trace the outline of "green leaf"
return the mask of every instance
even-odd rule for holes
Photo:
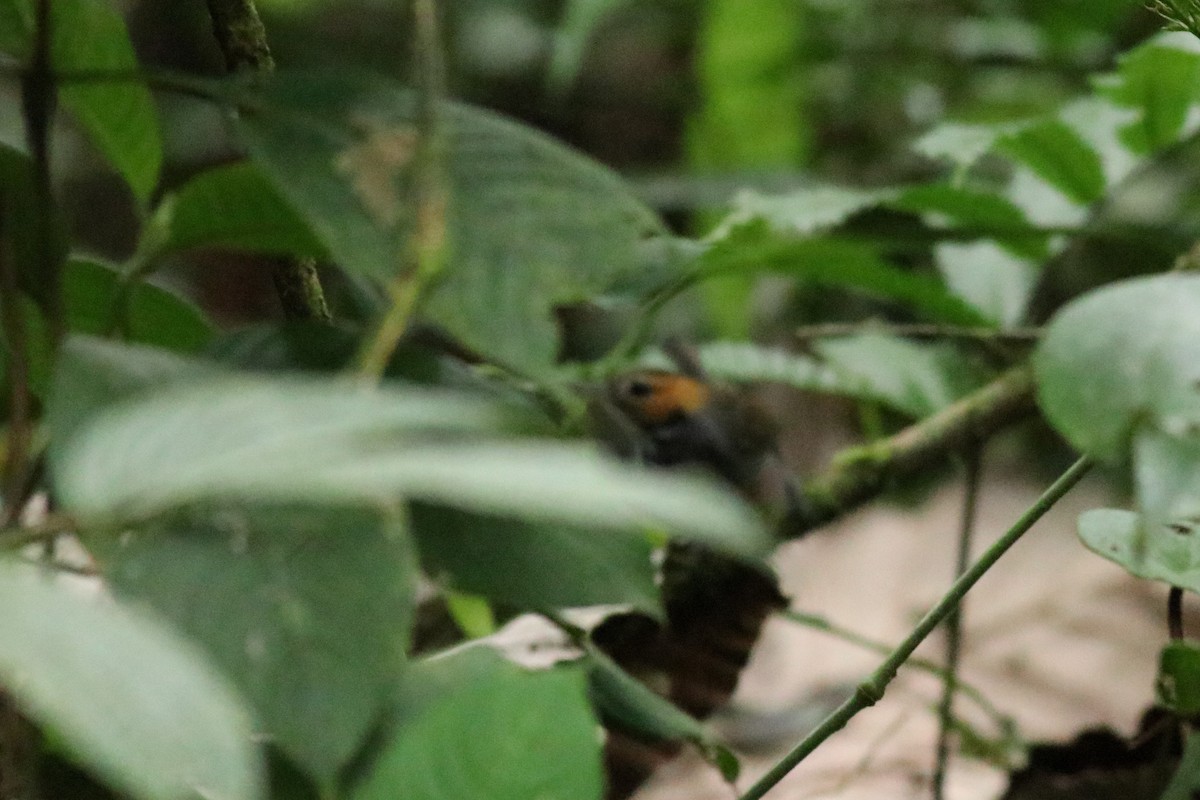
[[[717,379],[734,383],[753,382],[774,382],[802,390],[835,393],[846,390],[840,375],[826,364],[810,356],[791,352],[782,348],[770,348],[747,342],[721,342],[709,342],[699,347],[699,354],[704,370]]]
[[[407,534],[395,516],[374,510],[299,506],[234,506],[196,509],[122,534],[119,540],[89,542],[117,596],[147,603],[202,646],[255,708],[260,733],[268,736],[326,789],[332,789],[341,768],[362,743],[390,697],[405,660],[415,594],[416,565]]]
[[[136,282],[129,290],[127,319],[124,326],[125,340],[185,353],[197,353],[209,343],[214,333],[212,325],[195,305],[171,291],[146,282]],[[68,326],[72,332],[109,336],[117,327],[114,314],[122,279],[115,269],[98,261],[76,258],[67,263],[64,279],[64,297]]]
[[[1167,787],[1158,800],[1191,800],[1200,788],[1200,735],[1191,731],[1187,736],[1179,766]]]
[[[624,531],[660,526],[734,552],[760,556],[770,541],[759,519],[744,503],[703,477],[638,469],[603,457],[590,446],[552,442],[471,442],[447,440],[448,433],[498,432],[512,422],[512,413],[462,394],[417,389],[373,390],[314,381],[231,379],[175,388],[111,409],[73,439],[52,466],[63,503],[81,517],[108,521],[133,520],[200,499],[213,497],[318,503],[381,502],[400,495],[477,512],[538,522]]]
[[[1200,439],[1193,431],[1183,435],[1172,434],[1145,424],[1137,430],[1133,444],[1134,476],[1137,503],[1144,529],[1152,532],[1189,525],[1200,520]]]
[[[302,217],[281,197],[277,188],[262,173],[261,169],[251,162],[239,162],[209,169],[192,178],[160,206],[159,213],[164,216],[169,233],[158,249],[158,255],[198,247],[220,247],[271,254],[284,254],[321,259],[328,259],[327,250],[314,235]]]
[[[1137,119],[1121,127],[1120,139],[1130,150],[1140,154],[1152,153],[1176,141],[1182,133],[1189,111],[1200,96],[1200,55],[1194,46],[1192,36],[1178,37],[1161,37],[1119,56],[1117,72],[1096,82],[1097,90],[1114,103],[1137,111]]]
[[[939,410],[978,386],[979,377],[955,348],[942,344],[919,344],[886,334],[867,333],[855,336],[844,337],[818,342],[815,351],[841,378],[844,393],[881,402],[910,416],[921,418]]]
[[[950,291],[977,309],[991,321],[1005,327],[1016,325],[1023,320],[1040,272],[1039,265],[1029,259],[1016,255],[992,241],[980,241],[968,244],[941,243],[935,247],[935,259]]]
[[[1191,526],[1180,525],[1165,529],[1148,530],[1143,527],[1139,515],[1130,511],[1111,509],[1095,509],[1080,515],[1078,522],[1079,536],[1086,546],[1095,553],[1120,565],[1137,577],[1164,582],[1200,594],[1200,531]]]
[[[351,800],[392,800],[400,795],[409,800],[457,800],[461,798],[487,798],[491,800],[600,800],[602,793],[600,738],[586,698],[584,675],[571,667],[529,673],[477,647],[463,652],[426,663],[432,687],[413,681],[413,694],[424,695],[398,721],[364,780],[350,793]]]
[[[5,258],[15,267],[20,287],[45,310],[54,307],[58,287],[52,281],[67,253],[68,243],[66,228],[56,205],[49,204],[49,219],[42,213],[42,203],[31,159],[21,152],[0,143],[0,258]]]
[[[1171,274],[1122,281],[1088,293],[1067,305],[1054,317],[1034,357],[1039,402],[1049,422],[1078,449],[1114,463],[1124,458],[1135,426],[1144,421],[1175,435],[1200,415],[1200,275]]]
[[[440,108],[446,131],[448,261],[421,305],[421,314],[488,359],[535,371],[548,369],[558,352],[554,306],[600,294],[633,280],[643,265],[642,239],[663,232],[662,223],[632,195],[616,175],[532,129],[468,106],[444,104]],[[383,80],[326,73],[276,76],[266,87],[262,110],[242,117],[242,130],[252,155],[343,268],[385,281],[410,266],[413,197],[411,168],[416,146],[415,96]]]
[[[872,247],[861,243],[829,238],[791,240],[762,237],[760,232],[747,230],[716,245],[699,260],[697,268],[706,275],[759,271],[772,271],[822,285],[845,287],[876,297],[900,303],[930,319],[956,324],[973,325],[986,324],[984,317],[950,292],[937,280],[889,265]]]
[[[1032,258],[1044,258],[1048,251],[1048,236],[1031,225],[1024,212],[1007,198],[992,193],[944,183],[931,183],[907,187],[884,204],[889,207],[921,215],[925,222],[941,230],[949,232],[959,228],[978,230],[979,234],[1003,246],[1015,254]]]
[[[742,191],[734,199],[733,210],[712,236],[718,238],[743,225],[759,220],[765,222],[770,229],[778,234],[806,236],[838,226],[857,213],[897,197],[899,189],[866,190],[828,185],[817,185],[781,195],[765,195],[752,191]]]
[[[168,388],[139,401],[118,405],[68,443],[56,468],[64,500],[85,515],[137,517],[212,496],[258,499],[304,500],[308,490],[320,491],[322,500],[370,499],[393,495],[378,480],[356,492],[335,474],[355,458],[385,457],[387,442],[396,447],[439,432],[499,430],[508,419],[500,409],[472,398],[448,392],[408,390],[376,390],[316,380],[287,379],[267,380],[213,375],[203,384]],[[122,384],[130,371],[136,383],[144,352],[113,370]],[[80,369],[64,368],[65,377],[85,382],[89,364]],[[158,363],[149,361],[146,377],[157,376]]]
[[[31,34],[34,24],[32,3],[27,0],[0,0],[0,52],[22,58],[27,55],[31,45]]]
[[[142,83],[131,80],[60,82],[59,95],[65,107],[73,113],[98,149],[120,173],[140,200],[146,201],[156,185],[162,158],[162,145],[155,108],[149,91]],[[135,72],[139,67],[121,16],[102,0],[55,0],[51,4],[51,59],[54,70],[61,72]],[[0,48],[23,61],[31,56],[34,34],[34,0],[3,0],[0,4]]]
[[[1023,163],[1044,180],[1058,189],[1070,199],[1081,205],[1092,203],[1104,194],[1106,186],[1102,163],[1099,156],[1075,130],[1062,121],[1053,119],[1024,127],[1020,131],[1003,137],[998,142],[998,150]]]
[[[1186,640],[1174,640],[1166,645],[1161,652],[1156,687],[1158,702],[1178,715],[1190,717],[1200,714],[1200,647],[1194,642]]]
[[[505,519],[443,507],[418,506],[414,507],[412,525],[427,573],[448,582],[454,589],[477,594],[518,609],[548,611],[565,607],[610,604],[627,604],[654,615],[662,615],[652,558],[652,548],[646,537],[614,536],[608,531],[532,524],[515,519]]]
[[[700,722],[654,692],[644,684],[627,673],[605,654],[594,647],[590,647],[583,662],[587,670],[590,700],[608,726],[614,724],[623,729],[641,735],[651,740],[690,741],[707,750],[715,744]]]
[[[188,360],[168,351],[139,345],[130,345],[84,336],[72,336],[62,345],[55,368],[47,414],[51,431],[50,458],[55,459],[83,422],[106,406],[168,383],[198,379],[210,376],[216,372],[202,362]]]
[[[139,800],[173,800],[200,795],[231,800],[250,800],[261,797],[261,770],[248,719],[240,701],[194,647],[152,619],[120,605],[86,599],[72,588],[49,580],[38,570],[0,562],[0,680],[25,712],[71,751],[74,758],[112,787]]]
[[[566,0],[560,16],[561,21],[552,38],[552,49],[546,68],[546,81],[548,90],[557,98],[561,99],[566,97],[582,66],[587,47],[595,30],[616,12],[631,4],[631,0]]]
[[[980,124],[948,122],[935,127],[920,137],[913,145],[914,150],[929,158],[949,160],[961,170],[971,166],[992,149],[1001,137],[1020,129],[1022,123]]]

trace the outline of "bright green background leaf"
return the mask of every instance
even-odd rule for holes
[[[99,150],[126,180],[137,197],[145,202],[156,185],[162,160],[162,146],[156,110],[149,89],[134,80],[113,81],[61,82],[59,94],[64,106],[71,111]],[[121,16],[102,0],[55,0],[51,4],[51,58],[54,69],[63,72],[135,72],[139,66]],[[4,0],[0,5],[0,48],[22,60],[29,58],[32,48],[34,19],[33,0]]]

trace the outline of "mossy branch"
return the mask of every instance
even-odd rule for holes
[[[1030,366],[1024,365],[1012,369],[985,386],[933,415],[879,442],[843,451],[824,474],[807,481],[802,489],[802,507],[781,525],[782,538],[795,538],[839,518],[877,496],[899,479],[919,474],[950,457],[986,440],[1000,430],[1035,413],[1033,376]]]
[[[273,71],[275,65],[267,40],[264,26],[252,0],[207,0],[215,37],[223,55],[228,70],[267,73]],[[294,320],[318,320],[327,321],[331,318],[315,263],[312,259],[287,257],[277,265],[273,275],[273,279],[285,316]]]

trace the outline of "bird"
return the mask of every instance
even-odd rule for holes
[[[729,701],[768,616],[788,605],[775,576],[765,565],[747,563],[694,542],[673,539],[666,548],[660,573],[665,619],[661,624],[635,611],[611,616],[592,631],[593,641],[623,666],[654,685],[679,708],[702,720]],[[676,344],[667,348],[678,369],[636,368],[608,378],[594,414],[600,435],[618,455],[656,468],[705,470],[759,507],[776,523],[797,506],[799,495],[778,455],[778,427],[768,413],[740,392],[712,381],[689,349]],[[610,776],[609,799],[627,796],[659,764],[678,752],[678,744],[634,742],[619,733],[610,735],[605,758]]]

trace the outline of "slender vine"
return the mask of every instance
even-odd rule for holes
[[[854,693],[742,795],[740,800],[760,800],[794,768],[831,736],[841,729],[858,713],[878,702],[900,668],[930,633],[937,628],[958,605],[966,594],[991,567],[1060,499],[1086,475],[1094,463],[1086,456],[1080,458],[1059,477],[1038,499],[951,587],[947,592],[875,671],[858,685]]]
[[[932,781],[932,795],[935,800],[944,800],[945,779],[949,762],[951,736],[953,724],[953,706],[959,681],[958,674],[962,637],[963,604],[961,603],[951,611],[945,622],[946,636],[946,662],[943,689],[938,709],[939,727]],[[968,454],[964,460],[965,484],[955,566],[955,579],[960,578],[968,569],[976,522],[980,490],[981,452],[977,450]]]
[[[402,255],[400,261],[402,267],[389,288],[390,305],[374,334],[365,344],[358,357],[358,373],[364,377],[378,379],[408,326],[422,291],[443,267],[446,248],[446,215],[448,200],[448,189],[445,173],[445,155],[446,143],[440,106],[445,96],[445,70],[436,0],[414,0],[413,7],[416,36],[416,52],[418,83],[418,138],[414,162],[416,201],[416,228],[412,241],[412,256]]]

